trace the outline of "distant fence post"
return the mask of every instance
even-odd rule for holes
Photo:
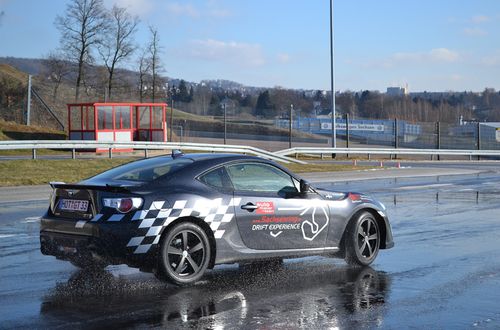
[[[172,142],[173,120],[173,113],[174,101],[172,97],[171,99],[171,103],[170,120],[170,127],[169,138],[169,142]]]
[[[398,140],[398,121],[396,117],[394,120],[394,145],[395,149],[397,149],[399,145]],[[391,153],[390,159],[392,159],[392,155]],[[397,157],[398,156],[394,157],[397,158]]]
[[[289,147],[291,150],[292,146],[292,118],[293,104],[290,105],[289,120]]]
[[[480,125],[481,125],[479,121],[477,124],[477,150],[481,150],[481,129]],[[478,160],[480,160],[480,155],[478,155]]]
[[[394,146],[397,150],[398,146],[398,121],[396,117],[394,120]]]
[[[441,126],[439,120],[436,124],[437,144],[437,146],[436,146],[438,150],[441,149]],[[440,156],[438,153],[437,158],[437,160],[440,160]]]
[[[480,137],[481,131],[480,124],[478,121],[477,126],[477,150],[480,150],[481,148],[481,141]]]
[[[227,144],[227,124],[226,107],[226,102],[225,100],[223,104],[223,108],[224,114],[223,112],[224,129],[224,145]]]
[[[349,115],[347,112],[345,116],[346,124],[346,148],[349,148],[350,140],[349,123]],[[349,158],[349,154],[346,154],[347,158]]]

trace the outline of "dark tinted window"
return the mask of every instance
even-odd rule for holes
[[[200,176],[199,180],[207,185],[215,188],[224,189],[231,189],[231,186],[227,179],[224,167],[219,167],[221,168],[215,169]]]
[[[92,179],[105,180],[120,180],[133,181],[150,182],[162,176],[171,174],[192,163],[193,160],[181,157],[173,159],[170,157],[160,157],[156,158],[146,159],[129,163],[112,169],[102,173],[92,178]]]

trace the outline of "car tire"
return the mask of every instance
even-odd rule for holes
[[[189,222],[184,222],[176,225],[170,229],[162,239],[159,257],[158,270],[154,273],[159,279],[164,280],[177,285],[188,285],[194,283],[200,279],[204,274],[209,265],[211,254],[209,239],[204,230],[196,224]]]
[[[349,265],[360,266],[368,266],[374,261],[378,254],[380,246],[380,230],[377,222],[374,216],[369,212],[361,212],[351,220],[348,226],[345,237],[345,260]]]

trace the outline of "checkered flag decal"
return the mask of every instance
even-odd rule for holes
[[[166,201],[154,201],[148,209],[137,210],[130,221],[139,221],[139,229],[143,229],[144,235],[132,237],[128,243],[127,247],[135,248],[134,253],[139,254],[148,252],[152,245],[159,243],[160,237],[164,227],[165,227],[180,217],[195,216],[202,219],[210,225],[216,239],[220,239],[223,235],[225,231],[225,225],[233,219],[234,215],[233,207],[240,204],[241,198],[231,198],[228,204],[221,198],[213,200],[198,200],[193,202],[190,206],[187,200],[179,200],[175,202],[172,208],[164,208]]]

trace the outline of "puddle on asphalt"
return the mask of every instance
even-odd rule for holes
[[[48,320],[57,319],[57,324],[80,322],[92,327],[119,325],[169,328],[178,327],[211,328],[224,328],[280,326],[289,327],[313,327],[319,324],[326,326],[339,326],[349,321],[349,315],[361,312],[370,314],[369,319],[383,318],[383,306],[390,293],[390,279],[385,273],[369,268],[356,268],[334,265],[330,259],[316,258],[307,258],[298,262],[286,263],[282,267],[269,269],[231,266],[218,268],[207,274],[204,281],[191,287],[183,288],[169,286],[151,277],[137,275],[128,276],[114,276],[108,271],[93,273],[78,271],[66,282],[57,284],[45,297],[41,309],[41,316]]]

